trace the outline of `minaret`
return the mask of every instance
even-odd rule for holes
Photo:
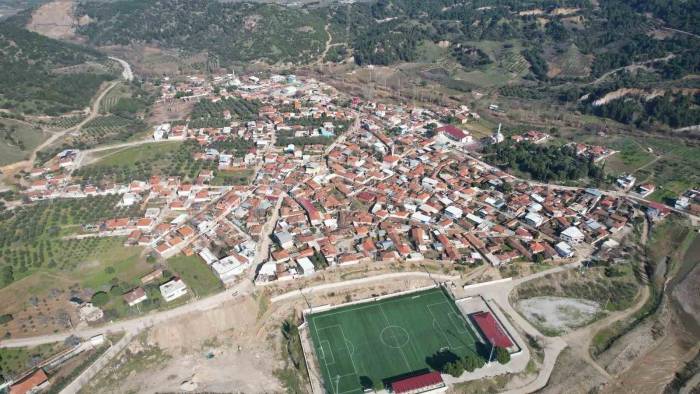
[[[496,134],[492,137],[493,143],[496,144],[503,142],[505,139],[505,138],[501,132],[502,123],[499,123],[498,129]]]

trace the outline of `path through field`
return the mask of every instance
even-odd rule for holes
[[[0,168],[0,173],[7,178],[22,170],[28,171],[32,168],[36,159],[38,152],[52,144],[69,133],[81,130],[82,127],[94,119],[99,115],[99,111],[102,101],[109,91],[110,91],[122,81],[117,80],[108,83],[93,100],[87,117],[78,124],[74,126],[55,132],[46,140],[35,148],[27,160],[16,162]],[[133,78],[129,64],[120,59],[112,58],[121,64],[124,69],[122,75],[124,79]]]

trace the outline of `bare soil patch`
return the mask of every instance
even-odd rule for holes
[[[13,320],[0,327],[0,335],[9,336],[13,338],[40,335],[50,334],[57,330],[63,331],[71,327],[71,322],[78,321],[76,310],[68,301],[70,297],[68,289],[69,283],[57,276],[41,273],[20,280],[0,290],[0,297],[3,301],[0,310],[0,314],[9,314],[13,316]]]
[[[28,29],[51,38],[58,39],[71,39],[75,37],[75,33],[74,26],[79,23],[74,16],[74,4],[73,0],[57,0],[45,4],[41,6],[32,14],[32,18],[28,24]]]
[[[524,316],[530,322],[545,332],[560,334],[585,325],[595,320],[601,310],[600,305],[594,301],[579,299],[560,297],[536,297],[518,301],[517,308]]]
[[[539,392],[545,394],[574,393],[584,393],[595,392],[595,389],[604,385],[606,381],[604,377],[591,366],[582,359],[578,358],[572,350],[567,348],[559,356],[557,360],[557,364],[553,371],[547,386]]]

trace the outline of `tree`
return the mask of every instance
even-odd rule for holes
[[[109,295],[106,293],[102,291],[98,292],[97,292],[92,296],[91,303],[98,307],[106,305],[109,301]]]
[[[510,360],[510,353],[505,348],[501,347],[496,347],[495,350],[495,357],[497,361],[501,364],[507,364]]]
[[[443,372],[448,374],[454,377],[458,377],[462,375],[465,369],[465,368],[461,360],[455,360],[457,361],[447,363],[444,368]]]
[[[483,367],[485,363],[485,360],[477,354],[473,353],[468,353],[463,360],[463,364],[465,369],[470,372],[474,371],[476,369]]]
[[[370,390],[374,388],[374,384],[370,377],[366,376],[360,376],[359,381],[360,379],[360,384],[363,390],[363,391]]]
[[[4,314],[0,316],[0,324],[5,324],[13,320],[13,315],[9,314]]]
[[[426,358],[426,362],[431,368],[435,370],[444,372],[447,364],[456,362],[459,360],[459,356],[452,352],[448,350],[441,350],[433,355]]]

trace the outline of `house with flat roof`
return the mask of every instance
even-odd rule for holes
[[[584,241],[585,236],[576,226],[571,226],[561,232],[560,237],[563,241],[573,245],[579,244]]]
[[[171,280],[160,286],[160,290],[161,294],[166,302],[172,301],[186,294],[187,292],[187,287],[185,283],[179,278],[175,278]]]
[[[315,273],[315,268],[313,264],[308,257],[297,258],[296,262],[299,268],[301,273],[305,276],[307,276],[311,275]]]

